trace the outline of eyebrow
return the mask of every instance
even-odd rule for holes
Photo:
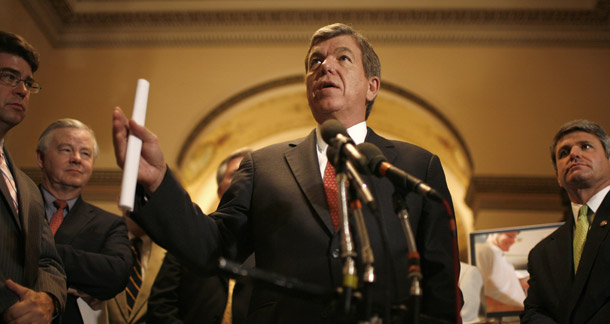
[[[10,67],[2,67],[4,68],[0,68],[0,71],[6,71],[11,72],[15,74],[20,78],[22,77],[22,75],[20,71],[12,68]],[[30,81],[34,81],[34,79],[30,76],[29,76],[25,78],[25,80]]]
[[[594,141],[586,140],[582,140],[577,142],[572,145],[565,144],[565,145],[560,146],[557,148],[557,152],[562,151],[560,150],[566,149],[570,147],[584,144],[588,144],[592,146],[596,146],[594,145]]]
[[[348,47],[343,46],[335,49],[332,53],[335,53],[348,52],[353,55],[355,55],[353,51]],[[317,56],[321,56],[323,55],[321,51],[317,50],[312,52],[311,53],[309,57],[310,59],[313,57]]]

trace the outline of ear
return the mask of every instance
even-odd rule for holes
[[[368,83],[367,96],[366,98],[368,102],[369,102],[375,99],[379,91],[380,87],[380,81],[379,77],[375,76],[374,76],[370,78],[369,79]]]
[[[44,160],[44,156],[42,152],[38,150],[36,152],[37,163],[39,167],[40,168],[42,169],[43,168]]]

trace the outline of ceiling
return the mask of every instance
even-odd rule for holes
[[[376,43],[405,43],[514,44],[518,45],[610,47],[610,0],[342,0],[81,0],[21,0],[55,47],[163,46],[193,46],[307,42],[312,32],[320,26],[335,22],[348,23],[363,31],[370,40]]]

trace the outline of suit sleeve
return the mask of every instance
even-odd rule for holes
[[[459,264],[457,258],[457,247],[454,241],[456,234],[455,229],[449,225],[455,226],[455,219],[453,215],[453,208],[451,198],[440,161],[437,156],[432,156],[428,163],[426,175],[423,180],[438,191],[448,202],[451,214],[449,214],[443,204],[428,199],[424,200],[422,212],[417,225],[416,240],[421,258],[421,265],[423,277],[423,313],[429,316],[450,321],[456,321],[461,305],[461,293],[457,287],[457,283],[459,272]]]
[[[127,283],[133,262],[133,257],[127,234],[127,228],[124,219],[117,216],[111,215],[114,220],[104,238],[102,248],[97,252],[92,252],[76,248],[71,244],[57,244],[57,249],[64,263],[69,286],[83,291],[91,296],[101,300],[110,299],[123,290]],[[87,233],[91,238],[92,233]]]
[[[52,233],[48,225],[45,221],[40,222],[41,226],[42,236],[40,242],[40,256],[38,266],[38,275],[34,289],[36,291],[46,292],[54,296],[59,303],[61,310],[65,309],[67,295],[66,282],[66,275],[63,268],[61,259],[57,252],[55,247]]]
[[[217,267],[217,260],[222,254],[222,245],[225,240],[221,237],[221,231],[213,218],[206,216],[192,200],[169,169],[168,170],[161,184],[155,193],[143,204],[137,207],[131,216],[146,232],[153,241],[173,254],[184,263],[188,262],[187,266],[197,269],[202,273],[209,273]]]
[[[524,310],[520,316],[521,322],[522,323],[558,324],[557,323],[546,310],[544,299],[549,299],[544,297],[544,293],[541,288],[542,288],[538,278],[539,274],[534,264],[537,257],[537,246],[529,253],[528,264],[528,271],[530,275],[528,293],[528,294],[524,302]]]
[[[152,287],[148,303],[147,321],[159,324],[180,324],[184,322],[179,318],[180,314],[180,285],[182,274],[182,268],[178,260],[172,255],[168,253],[165,258],[159,271]]]

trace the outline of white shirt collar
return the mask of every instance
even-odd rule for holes
[[[608,186],[598,192],[592,197],[586,203],[590,210],[594,213],[598,210],[604,199],[610,190],[610,186]],[[571,205],[572,210],[575,220],[577,222],[580,208],[584,205],[572,202]]]
[[[319,124],[316,128],[316,148],[321,175],[323,178],[325,168],[328,160],[326,152],[328,145],[322,138],[320,129],[321,127]],[[364,142],[367,134],[367,128],[366,121],[356,124],[347,129],[347,132],[356,144],[360,144]]]

